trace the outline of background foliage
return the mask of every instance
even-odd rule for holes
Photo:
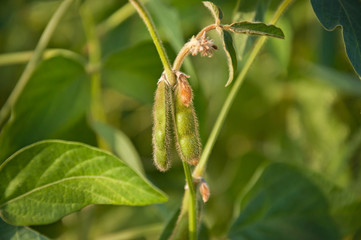
[[[361,83],[347,57],[340,30],[329,32],[323,29],[315,14],[309,1],[295,1],[278,24],[285,34],[285,40],[268,39],[265,47],[254,63],[232,108],[209,160],[206,178],[211,189],[211,198],[203,207],[202,218],[209,235],[217,239],[227,237],[235,239],[361,239],[361,233],[361,186],[361,117]],[[102,135],[110,145],[113,153],[125,160],[132,158],[130,165],[140,174],[144,173],[149,180],[167,194],[169,199],[168,203],[141,207],[115,206],[89,206],[54,223],[33,228],[48,237],[62,239],[157,239],[166,223],[178,209],[184,190],[184,178],[180,160],[174,161],[172,169],[166,173],[159,173],[152,164],[151,129],[152,96],[163,67],[141,19],[134,13],[120,24],[106,32],[101,27],[97,28],[101,49],[101,63],[102,99],[109,126],[89,122],[89,71],[81,61],[62,56],[45,59],[36,69],[13,111],[13,116],[0,132],[0,163],[20,148],[44,139],[58,139],[76,141],[96,146],[96,134]],[[60,1],[18,1],[4,0],[0,12],[0,53],[33,50],[44,28]],[[195,107],[199,118],[201,139],[204,144],[229,90],[224,87],[228,74],[226,57],[221,50],[212,58],[193,57],[186,62],[183,70],[190,74],[195,97]],[[151,0],[147,5],[158,27],[171,59],[187,39],[214,20],[198,0]],[[86,57],[89,48],[76,3],[65,15],[51,39],[49,48],[65,48]],[[213,1],[223,9],[225,23],[240,20],[268,20],[280,1],[250,1]],[[4,103],[25,67],[24,63],[0,66],[0,106]],[[100,26],[114,12],[125,5],[127,1],[107,1],[87,0],[95,25]],[[235,43],[240,70],[256,37],[236,35]],[[25,236],[33,236],[38,233],[28,228],[13,227],[1,221],[0,232],[12,232],[16,228]],[[221,44],[215,33],[211,34],[219,47]],[[294,234],[301,232],[306,236]]]

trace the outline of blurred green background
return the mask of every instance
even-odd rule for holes
[[[250,70],[228,116],[210,157],[205,177],[211,189],[211,198],[202,208],[202,218],[213,239],[224,239],[241,207],[240,203],[259,169],[275,162],[294,164],[318,186],[326,186],[316,181],[327,182],[331,187],[320,188],[331,207],[326,209],[332,216],[337,226],[337,233],[344,239],[361,239],[361,218],[351,214],[360,210],[361,171],[361,83],[346,57],[340,29],[332,32],[325,31],[317,20],[309,1],[295,1],[277,25],[285,32],[285,40],[269,39]],[[153,165],[151,140],[153,95],[162,70],[161,63],[145,26],[136,14],[132,14],[122,22],[99,36],[102,56],[101,78],[103,89],[103,101],[108,123],[127,134],[138,152],[148,179],[170,196],[168,204],[142,207],[90,206],[53,224],[34,228],[52,238],[69,239],[157,239],[166,221],[179,206],[184,190],[184,176],[180,160],[174,156],[171,170],[165,173],[158,172]],[[33,50],[52,14],[59,5],[59,1],[17,0],[2,0],[0,10],[0,54]],[[231,87],[224,88],[227,78],[227,66],[224,52],[218,50],[212,58],[191,57],[183,71],[191,75],[190,81],[194,91],[196,112],[199,120],[201,140],[204,145],[227,95]],[[199,0],[151,0],[146,5],[154,19],[171,60],[184,43],[205,26],[214,21]],[[55,31],[48,48],[65,48],[87,57],[86,38],[77,6],[87,3],[97,26],[128,2],[109,0],[105,1],[87,0],[76,4],[68,11]],[[235,10],[236,1],[219,1],[214,1],[223,11],[225,24],[239,19],[268,21],[280,1],[269,1],[270,5],[259,4],[241,1],[240,8]],[[0,65],[0,106],[2,106],[18,80],[25,66],[25,62],[20,64]],[[96,146],[95,134],[84,122],[86,117],[79,116],[71,129],[77,129],[77,134],[54,134],[43,138],[58,138],[81,141]],[[235,42],[241,70],[255,38],[237,34]],[[329,197],[335,188],[347,193],[349,203],[340,205],[354,207],[337,215],[339,201]],[[216,34],[210,33],[217,45],[221,46]],[[308,196],[298,194],[300,201]],[[258,5],[258,13],[264,13],[255,16],[255,10]],[[269,7],[260,10],[260,5]],[[37,132],[28,132],[36,136]]]

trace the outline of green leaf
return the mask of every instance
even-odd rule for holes
[[[168,221],[159,238],[159,240],[169,240],[177,224],[177,222],[181,222],[179,221],[178,220],[179,216],[181,211],[179,207],[173,214],[169,220]],[[187,231],[183,231],[186,233],[187,233]]]
[[[305,173],[307,173],[309,177],[322,191],[324,195],[328,200],[330,207],[330,212],[335,220],[342,235],[342,239],[354,234],[357,230],[361,228],[360,214],[361,208],[361,200],[357,193],[350,191],[348,188],[344,189],[341,188],[320,174],[313,172],[309,171]]]
[[[247,21],[258,22],[263,22],[267,9],[269,10],[270,0],[255,0],[253,1],[238,1],[234,14],[233,18],[233,22]],[[242,59],[245,54],[253,47],[255,39],[251,36],[245,35],[241,37],[237,37],[234,39],[236,48],[237,49],[238,59]]]
[[[103,67],[103,75],[105,83],[107,86],[115,89],[124,94],[132,97],[146,103],[152,103],[154,98],[153,94],[156,88],[158,79],[160,78],[163,68],[154,45],[151,41],[147,41],[130,48],[121,50],[108,56]]]
[[[318,65],[311,62],[305,62],[304,72],[311,76],[315,77],[315,79],[326,83],[338,90],[348,94],[356,96],[361,98],[361,83],[358,78],[354,75],[349,73],[342,72],[335,69],[324,66]],[[342,79],[342,81],[339,80]]]
[[[98,149],[79,143],[52,140],[36,143],[20,150],[5,161],[0,167],[0,214],[7,222],[17,225],[34,225],[51,223],[70,213],[77,211],[90,204],[145,205],[167,201],[167,197],[115,156]]]
[[[229,235],[230,239],[275,240],[334,240],[339,239],[336,227],[328,213],[329,210],[327,201],[320,190],[296,167],[281,163],[274,163],[267,166],[257,181],[250,190],[242,199],[241,212],[231,228]]]
[[[361,76],[361,8],[361,2],[358,0],[310,0],[314,11],[322,25],[328,30],[333,31],[337,26],[341,26],[343,30],[343,37],[346,49],[347,54],[356,72]],[[334,51],[331,48],[330,51]]]
[[[232,35],[228,32],[222,29],[217,29],[220,35],[226,55],[227,59],[228,68],[229,72],[229,76],[226,85],[227,87],[233,80],[234,76],[235,76],[237,71],[237,67],[238,63],[237,62],[237,58],[235,50],[233,44],[233,40]]]
[[[177,9],[172,6],[169,6],[159,0],[152,0],[147,3],[147,7],[148,7],[150,11],[154,13],[155,22],[156,26],[159,26],[160,33],[164,33],[166,40],[171,46],[175,52],[178,52],[183,46],[185,44],[181,24],[181,20],[179,12]],[[186,71],[188,75],[192,76],[192,81],[197,81],[196,72],[190,58],[186,58],[183,64]]]
[[[274,37],[284,39],[284,35],[283,31],[279,28],[273,25],[269,25],[262,23],[257,23],[244,21],[242,22],[233,23],[229,26],[229,30],[235,33],[239,33],[251,35],[256,35]]]
[[[114,153],[123,160],[131,167],[139,173],[144,174],[144,169],[143,169],[140,157],[137,151],[129,138],[121,131],[111,126],[104,123],[98,122],[93,122],[92,126],[96,133],[104,139],[109,146],[113,153]]]
[[[35,240],[33,239],[40,240],[47,240],[48,238],[27,227],[10,225],[5,222],[0,218],[0,239],[3,240]]]
[[[89,102],[89,83],[83,66],[77,62],[63,57],[56,57],[42,62],[35,71],[29,80],[13,109],[12,113],[12,117],[2,130],[0,136],[0,164],[12,154],[21,148],[25,146],[41,140],[52,138],[60,138],[66,140],[73,140],[82,141],[93,144],[95,140],[94,134],[90,130],[85,122],[85,115]]]
[[[221,20],[222,20],[223,16],[223,14],[220,8],[211,2],[209,1],[203,1],[204,6],[208,8],[215,20],[215,24],[218,25],[219,25]]]

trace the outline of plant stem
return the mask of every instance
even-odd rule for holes
[[[2,54],[0,56],[0,66],[12,65],[17,64],[22,64],[28,62],[31,58],[34,53],[33,51],[21,51],[23,52],[18,52]],[[86,64],[86,59],[81,55],[77,53],[70,50],[64,49],[48,49],[44,51],[43,55],[43,59],[48,59],[57,56],[63,56],[76,61],[84,65]]]
[[[28,81],[42,57],[43,53],[47,46],[53,33],[54,33],[55,29],[63,16],[67,11],[73,0],[64,0],[60,5],[48,23],[44,31],[41,36],[32,56],[30,60],[26,66],[18,82],[5,103],[0,112],[0,128],[1,128],[10,115],[11,108],[13,107],[20,95]]]
[[[255,58],[264,44],[267,37],[263,36],[258,39],[253,48],[251,53],[244,66],[242,70],[235,81],[233,86],[224,103],[212,130],[206,144],[199,162],[192,175],[196,178],[202,176],[205,170],[206,166],[208,160],[213,147],[218,136],[232,104],[242,84],[247,73]],[[275,13],[270,23],[271,24],[275,24],[286,9],[290,5],[293,0],[284,0],[279,7]]]
[[[163,45],[154,25],[154,24],[149,14],[142,4],[137,0],[129,0],[131,3],[135,8],[140,16],[143,20],[150,34],[155,45],[166,73],[167,79],[168,81],[172,86],[175,85],[176,81],[175,77],[172,70],[168,57],[166,53]]]
[[[91,103],[90,107],[91,115],[91,120],[95,122],[106,122],[106,115],[103,108],[101,90],[101,76],[100,72],[101,58],[101,49],[99,40],[95,30],[95,27],[92,15],[89,9],[85,3],[80,9],[80,13],[82,20],[85,33],[87,40],[87,47],[89,55],[89,60],[88,71],[91,76]],[[97,136],[98,146],[103,149],[110,150],[109,146],[107,145],[105,140],[99,136]]]
[[[196,240],[197,238],[197,228],[196,207],[196,193],[195,189],[192,175],[190,167],[186,161],[182,160],[183,164],[184,171],[186,176],[186,180],[188,188],[189,196],[189,203],[188,207],[189,207],[188,211],[189,227],[189,239],[192,240]],[[184,209],[181,210],[184,211]]]

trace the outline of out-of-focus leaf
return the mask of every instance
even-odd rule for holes
[[[8,224],[5,222],[0,218],[0,239],[3,240],[35,240],[33,239],[40,240],[47,240],[48,238],[27,227],[19,226],[15,226]]]
[[[204,6],[208,8],[214,18],[215,22],[216,25],[220,24],[221,19],[222,21],[223,15],[223,14],[220,8],[211,2],[209,1],[203,1]]]
[[[107,57],[103,69],[104,80],[106,85],[119,91],[126,95],[133,97],[145,103],[153,103],[153,94],[158,80],[162,74],[163,68],[158,56],[157,52],[152,42],[145,42],[130,48],[119,51]]]
[[[282,163],[274,163],[267,166],[257,181],[250,190],[244,197],[241,204],[241,213],[231,228],[229,235],[230,239],[279,240],[301,240],[305,239],[316,240],[334,240],[339,239],[338,233],[336,227],[328,213],[329,211],[327,201],[320,190],[302,173],[301,169]]]
[[[131,167],[139,173],[144,174],[144,169],[143,169],[140,157],[137,151],[129,138],[122,131],[104,123],[98,122],[93,122],[92,126],[96,133],[104,139],[111,149],[111,150]]]
[[[88,107],[89,101],[89,82],[86,76],[84,67],[77,62],[63,57],[55,57],[41,63],[29,80],[13,109],[11,118],[1,131],[0,138],[0,163],[16,151],[25,146],[40,140],[52,138],[62,138],[66,140],[75,140],[84,141],[88,143],[94,143],[94,137],[85,123],[85,113]],[[91,136],[88,140],[84,137]],[[82,126],[78,123],[82,121]]]
[[[359,196],[353,192],[347,189],[343,189],[336,185],[332,182],[321,175],[317,173],[309,171],[304,173],[306,173],[309,177],[320,189],[326,197],[329,203],[330,207],[330,212],[338,226],[342,235],[342,239],[347,236],[353,235],[361,226],[360,216],[361,206],[361,200]]]
[[[160,237],[159,236],[159,240],[169,240],[175,227],[180,213],[180,209],[178,209],[172,216],[167,223]]]
[[[361,76],[361,8],[361,2],[358,0],[310,0],[314,11],[322,25],[328,30],[334,30],[337,26],[341,26],[343,30],[343,37],[346,49],[347,54],[356,72]]]
[[[311,63],[305,63],[305,72],[310,74],[310,76],[319,76],[314,79],[328,83],[329,84],[337,89],[342,91],[356,96],[361,97],[361,83],[358,78],[349,74],[338,71],[334,69],[323,66],[318,65]]]
[[[124,163],[114,156],[95,148],[79,143],[51,140],[39,142],[22,149],[6,160],[0,167],[0,214],[7,222],[18,225],[34,225],[51,223],[70,213],[77,211],[90,204],[145,205],[167,201],[167,197]]]
[[[156,0],[152,0],[147,3],[147,6],[151,12],[154,12],[154,16],[155,20],[159,22],[157,26],[159,26],[160,31],[165,33],[167,40],[167,42],[171,45],[175,52],[178,52],[183,46],[185,42],[184,41],[183,34],[181,26],[181,19],[178,11],[174,8],[170,6],[166,6],[162,1]],[[190,59],[186,58],[183,64],[186,71],[188,75],[192,76],[192,81],[197,81],[197,78],[195,70]]]
[[[232,35],[228,32],[222,29],[218,31],[222,41],[223,45],[227,58],[228,67],[229,73],[228,79],[226,85],[227,86],[232,82],[235,75],[237,71],[237,67],[238,63],[237,62],[237,58],[235,50],[233,44],[233,40]]]
[[[293,34],[293,29],[290,24],[290,22],[284,19],[280,19],[279,23],[278,21],[278,26],[280,27],[287,37],[281,41],[279,39],[275,38],[271,38],[267,40],[266,45],[267,43],[267,48],[274,57],[278,62],[278,64],[283,71],[287,72],[291,57],[293,40],[292,38]]]
[[[274,37],[283,39],[284,35],[283,31],[279,28],[273,25],[269,25],[262,23],[258,23],[243,21],[245,22],[242,22],[232,23],[228,29],[235,33],[239,33],[251,35],[256,35]]]

